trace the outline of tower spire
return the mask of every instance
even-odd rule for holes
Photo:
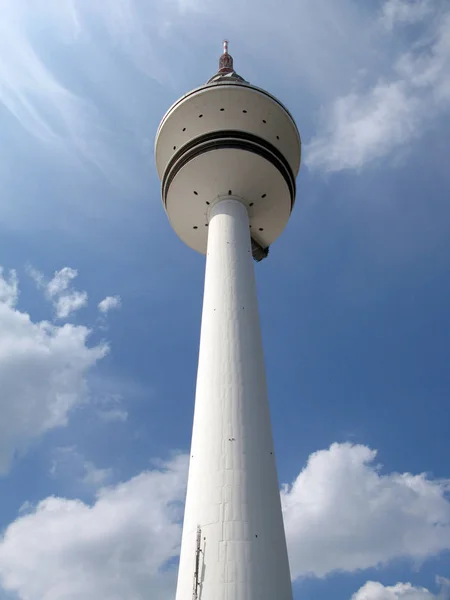
[[[219,73],[230,73],[234,71],[233,64],[233,60],[232,56],[228,52],[228,40],[223,40],[223,53],[219,60]]]
[[[219,60],[219,68],[217,72],[209,79],[208,84],[214,83],[239,83],[237,82],[247,83],[242,77],[235,72],[233,64],[233,59],[228,50],[228,40],[225,39],[223,42],[223,52]]]

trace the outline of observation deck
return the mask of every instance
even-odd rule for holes
[[[163,118],[157,132],[155,150],[157,170],[162,183],[162,201],[172,227],[183,242],[198,252],[206,254],[210,208],[218,199],[228,196],[239,198],[248,208],[253,256],[257,261],[267,256],[269,246],[279,237],[287,223],[295,202],[296,186],[295,180],[300,167],[301,151],[300,135],[292,117],[282,103],[269,93],[249,83],[234,71],[233,60],[225,43],[218,71],[206,84],[190,92],[174,103]]]

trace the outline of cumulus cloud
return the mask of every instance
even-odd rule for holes
[[[305,161],[310,168],[331,172],[349,169],[358,169],[372,161],[388,155],[394,150],[403,149],[421,135],[434,119],[448,111],[450,91],[450,10],[428,2],[405,2],[401,0],[388,0],[383,7],[383,22],[391,27],[400,22],[409,23],[424,19],[422,26],[422,33],[412,46],[393,60],[394,76],[381,76],[368,90],[355,91],[339,97],[321,113],[318,134],[310,141],[305,150]]]
[[[450,596],[450,592],[449,581],[443,578],[437,578],[438,583],[442,586],[439,594],[435,595],[425,588],[421,587],[416,587],[409,583],[398,583],[392,586],[385,586],[378,582],[369,581],[354,594],[351,600],[447,600]]]
[[[120,296],[117,295],[113,296],[107,296],[98,304],[98,308],[101,313],[106,314],[111,310],[115,309],[120,308],[121,304],[121,300]]]
[[[79,275],[77,270],[69,267],[65,267],[60,270],[55,272],[53,277],[50,281],[46,281],[44,275],[34,268],[30,267],[28,271],[31,276],[39,287],[44,289],[44,292],[47,298],[52,301],[57,319],[66,319],[73,313],[86,306],[88,301],[88,295],[86,291],[81,292],[70,288],[71,282]]]
[[[43,500],[35,508],[28,506],[6,530],[0,545],[0,580],[6,590],[17,593],[21,600],[94,600],[98,598],[144,600],[152,589],[152,599],[173,597],[175,576],[172,565],[178,554],[181,530],[180,523],[187,471],[187,456],[178,456],[160,469],[145,472],[128,481],[101,489],[92,505],[80,501],[53,497]],[[372,567],[398,557],[423,559],[450,547],[450,502],[445,498],[448,482],[429,479],[424,475],[391,473],[384,475],[375,463],[376,452],[365,446],[334,443],[329,449],[314,453],[293,484],[282,489],[282,500],[293,578],[308,574],[320,577],[335,570],[351,571]],[[368,582],[353,596],[353,600],[444,600],[444,595],[437,596],[404,583],[387,588],[376,582]],[[95,488],[112,475],[84,461],[84,472]],[[441,578],[442,591],[448,589],[447,582]]]
[[[180,503],[184,500],[187,460],[186,456],[178,456],[160,469],[142,473],[131,480],[100,490],[92,506],[79,501],[55,497],[47,498],[26,514],[21,516],[7,528],[0,543],[0,579],[5,590],[16,593],[22,600],[97,600],[102,597],[111,600],[142,600],[151,594],[152,600],[165,600],[173,596],[176,573],[170,561],[179,553],[182,511]]]
[[[291,486],[285,486],[282,491],[282,502],[293,578],[308,574],[322,577],[333,571],[341,570],[350,572],[383,564],[397,557],[405,557],[414,560],[423,560],[450,547],[450,503],[446,495],[450,487],[450,482],[430,479],[424,474],[394,473],[383,475],[375,463],[376,451],[362,445],[334,444],[327,450],[321,450],[311,455],[305,467]]]
[[[66,424],[71,410],[87,398],[88,393],[86,375],[109,350],[105,344],[89,346],[88,341],[91,331],[86,327],[66,324],[59,327],[46,321],[34,322],[28,314],[17,309],[16,304],[18,292],[17,279],[13,272],[7,280],[0,272],[0,410],[2,417],[0,421],[0,474],[7,471],[14,455],[23,451],[36,439],[47,431]]]

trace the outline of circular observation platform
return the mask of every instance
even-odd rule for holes
[[[219,197],[239,197],[248,209],[254,259],[259,260],[267,256],[268,248],[282,232],[290,216],[295,200],[295,179],[300,167],[301,147],[300,137],[295,122],[285,107],[275,98],[266,92],[246,82],[232,70],[232,58],[225,52],[221,59],[231,59],[231,67],[220,70],[206,85],[192,91],[176,102],[165,115],[158,129],[155,147],[157,170],[162,183],[162,200],[170,222],[177,235],[191,248],[206,255],[209,208]]]

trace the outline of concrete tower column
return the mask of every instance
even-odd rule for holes
[[[247,207],[238,197],[224,196],[211,203],[209,214],[205,282],[193,431],[187,495],[176,600],[293,600],[270,420]]]

